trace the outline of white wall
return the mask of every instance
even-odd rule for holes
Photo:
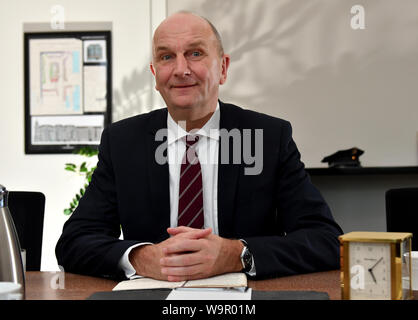
[[[69,162],[80,162],[80,157],[73,155],[24,155],[24,111],[23,24],[33,23],[50,24],[51,15],[51,6],[60,5],[64,7],[67,26],[81,22],[104,22],[112,26],[113,66],[113,121],[150,110],[152,105],[155,109],[162,106],[158,96],[154,95],[154,87],[153,80],[148,68],[151,49],[151,31],[166,15],[165,0],[123,0],[119,1],[107,0],[18,0],[12,1],[0,0],[0,35],[1,43],[0,80],[0,182],[10,190],[42,191],[46,197],[46,205],[41,270],[58,270],[54,249],[62,230],[63,223],[68,218],[62,213],[84,180],[64,170],[64,163]]]
[[[226,51],[232,55],[228,81],[221,90],[221,98],[228,102],[233,102],[249,108],[289,120],[294,127],[294,137],[302,154],[302,158],[308,167],[323,167],[321,160],[326,156],[343,149],[358,147],[366,151],[360,159],[364,166],[418,166],[418,92],[416,88],[418,80],[418,0],[346,0],[342,1],[324,0],[168,0],[168,14],[180,10],[190,10],[209,18],[219,30],[223,38]],[[351,8],[355,5],[362,5],[365,10],[365,30],[355,30],[351,29]]]

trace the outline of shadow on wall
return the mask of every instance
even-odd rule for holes
[[[283,74],[283,72],[277,73],[278,68],[285,62],[287,68],[292,68],[294,72],[303,68],[296,59],[288,59],[291,54],[287,47],[294,34],[305,27],[305,23],[310,16],[314,14],[316,7],[315,3],[305,2],[301,5],[295,5],[290,1],[279,2],[275,0],[259,1],[247,0],[233,1],[223,0],[179,1],[168,1],[168,10],[169,14],[185,9],[200,14],[213,22],[221,33],[226,52],[231,55],[231,64],[229,76],[232,80],[227,82],[222,91],[225,100],[242,104],[250,108],[265,105],[274,98],[275,92],[265,85],[268,74]],[[247,87],[251,83],[252,90],[242,90],[243,86],[243,78]],[[269,63],[264,60],[265,56],[274,57]],[[268,70],[265,69],[268,63]],[[249,84],[248,79],[252,79]]]
[[[152,110],[152,91],[154,91],[152,74],[147,67],[141,70],[134,69],[130,75],[124,77],[120,86],[121,89],[117,89],[113,90],[113,100],[112,123],[135,115],[148,112]]]
[[[396,71],[387,62],[404,65],[402,61],[406,58],[410,64],[417,53],[408,35],[412,34],[412,28],[407,29],[402,35],[400,31],[404,25],[398,11],[392,16],[388,16],[388,12],[397,8],[391,1],[385,1],[380,5],[373,2],[367,2],[367,10],[373,23],[363,31],[357,32],[350,28],[351,4],[343,5],[336,1],[316,0],[303,2],[288,0],[281,1],[271,0],[254,1],[250,0],[168,0],[168,14],[181,10],[189,10],[205,16],[215,24],[222,36],[226,52],[231,55],[230,78],[222,89],[222,94],[232,102],[240,103],[251,108],[277,108],[277,100],[281,98],[281,93],[297,83],[304,82],[306,86],[320,87],[318,80],[339,78],[340,82],[331,86],[346,94],[350,94],[351,79],[344,80],[346,72],[356,68],[352,74],[360,80],[375,77],[376,83],[370,85],[376,87],[382,76],[381,68],[384,67],[389,72]],[[404,13],[417,7],[411,1],[401,12]],[[414,20],[414,14],[403,18],[410,26]],[[399,77],[396,81],[405,82],[413,76]],[[382,63],[374,69],[367,67],[369,63]],[[316,76],[315,71],[327,70],[320,78]],[[303,94],[295,93],[294,98],[303,101]],[[388,33],[383,31],[393,25],[394,32]],[[334,107],[334,101],[330,101],[330,108]],[[327,101],[324,95],[321,106]],[[353,65],[353,59],[361,63]],[[412,61],[412,68],[417,64]],[[310,103],[310,98],[304,101]]]
[[[168,0],[168,14],[181,10],[189,10],[205,16],[215,24],[222,36],[226,52],[231,55],[231,63],[227,82],[221,89],[220,96],[222,100],[289,120],[294,126],[294,136],[307,166],[323,166],[320,162],[324,156],[341,149],[356,146],[366,150],[361,163],[371,166],[417,165],[418,157],[418,142],[416,120],[418,116],[418,91],[414,86],[418,78],[418,42],[413,34],[418,22],[417,5],[415,1],[406,1],[404,6],[397,6],[393,1],[365,2],[367,15],[365,31],[354,31],[350,25],[351,16],[350,8],[354,3],[343,4],[339,1],[325,0],[300,1],[252,0]]]

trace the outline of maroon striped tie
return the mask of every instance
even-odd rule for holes
[[[203,195],[202,180],[201,167],[195,150],[196,144],[199,140],[199,136],[189,136],[186,137],[186,151],[182,161],[180,177],[179,194],[178,221],[178,226],[187,226],[199,229],[203,228],[204,224],[203,201]]]

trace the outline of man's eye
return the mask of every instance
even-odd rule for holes
[[[192,54],[193,57],[197,57],[201,56],[201,52],[197,51],[193,51]]]
[[[171,55],[170,55],[166,54],[168,55],[163,55],[161,56],[161,60],[165,61],[171,59]]]

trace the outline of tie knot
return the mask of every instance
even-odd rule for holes
[[[185,141],[187,146],[187,148],[194,146],[199,140],[199,136],[195,135],[189,135],[185,137]]]

